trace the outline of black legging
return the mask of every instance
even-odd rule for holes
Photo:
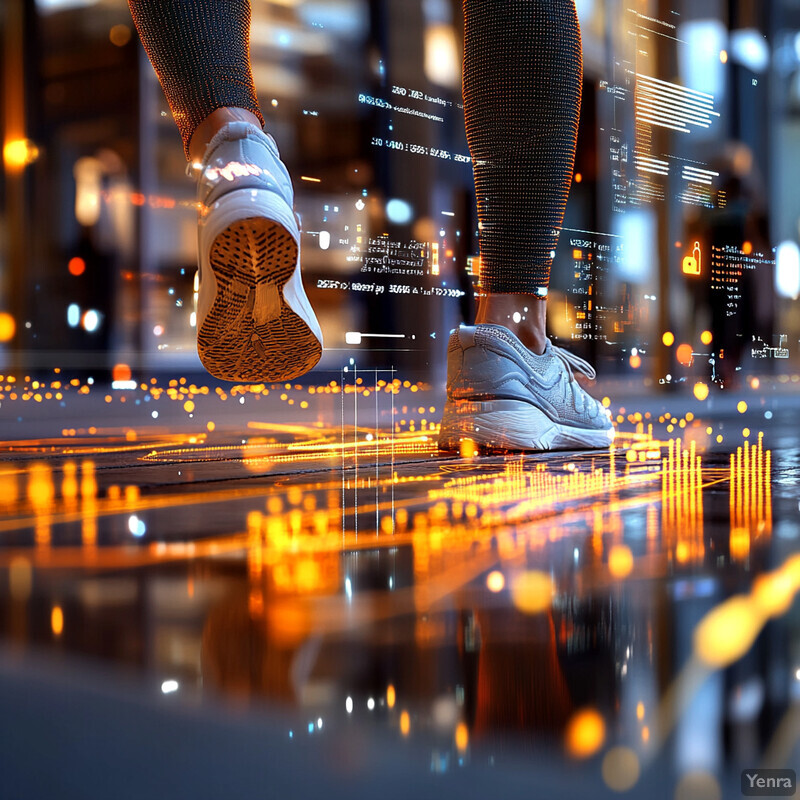
[[[463,90],[467,136],[473,160],[481,233],[481,282],[485,292],[547,295],[550,271],[572,179],[581,98],[582,66],[580,32],[573,0],[464,0],[465,28]],[[162,86],[182,136],[187,156],[190,139],[198,124],[218,107],[239,107],[255,113],[263,121],[256,96],[249,59],[250,0],[129,0],[134,22]]]
[[[264,125],[253,81],[249,53],[251,7],[249,0],[128,0],[134,22],[145,50],[158,77],[182,137],[186,156],[189,160],[189,144],[196,127],[215,109],[225,107],[243,108],[255,114]]]
[[[581,100],[582,64],[580,32],[573,0],[464,0],[465,30],[463,90],[467,136],[474,165],[475,184],[480,224],[481,280],[483,289],[492,293],[546,294],[550,271],[572,179]]]

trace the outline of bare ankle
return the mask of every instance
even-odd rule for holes
[[[535,353],[540,354],[544,352],[547,343],[546,326],[546,300],[531,294],[483,294],[478,299],[478,308],[475,320],[476,324],[495,324],[504,326],[513,332],[525,346]]]
[[[207,146],[213,137],[222,127],[230,122],[237,121],[249,122],[261,128],[261,120],[252,112],[242,108],[231,107],[217,108],[200,122],[195,130],[190,141],[189,150],[192,161],[201,161]]]

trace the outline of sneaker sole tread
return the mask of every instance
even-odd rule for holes
[[[209,263],[217,283],[217,293],[212,306],[198,331],[198,353],[204,366],[214,377],[231,381],[252,382],[289,380],[305,373],[319,361],[322,350],[321,344],[307,323],[286,302],[282,291],[297,267],[298,245],[291,233],[279,222],[263,217],[239,219],[229,225],[216,236],[210,248]]]

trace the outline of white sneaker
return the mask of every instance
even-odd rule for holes
[[[482,324],[474,326],[462,326],[451,334],[448,351],[447,397],[439,438],[439,449],[447,451],[460,451],[464,440],[470,440],[481,451],[531,451],[565,449],[591,449],[608,447],[616,437],[609,411],[584,391],[575,378],[574,369],[593,380],[597,374],[587,362],[548,342],[544,354],[537,355],[528,350],[510,330],[500,325]]]
[[[293,187],[273,138],[248,122],[231,122],[224,126],[209,143],[198,175],[199,227],[199,280],[197,318],[197,347],[200,360],[211,375],[225,380],[251,382],[288,380],[309,371],[319,360],[322,350],[322,334],[303,287],[299,259],[300,233],[293,209]]]

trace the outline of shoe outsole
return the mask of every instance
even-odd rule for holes
[[[263,217],[238,219],[226,227],[213,239],[209,255],[209,263],[217,283],[217,292],[212,307],[198,329],[197,346],[200,359],[207,372],[220,379],[237,382],[281,381],[294,378],[310,370],[321,358],[322,345],[310,327],[287,303],[284,297],[284,288],[297,267],[298,245],[291,232],[279,222]]]
[[[533,405],[518,401],[448,401],[445,406],[438,442],[439,449],[444,452],[461,452],[465,439],[480,453],[532,452],[558,450],[580,450],[605,449],[614,441],[615,429],[583,429],[554,422]]]

